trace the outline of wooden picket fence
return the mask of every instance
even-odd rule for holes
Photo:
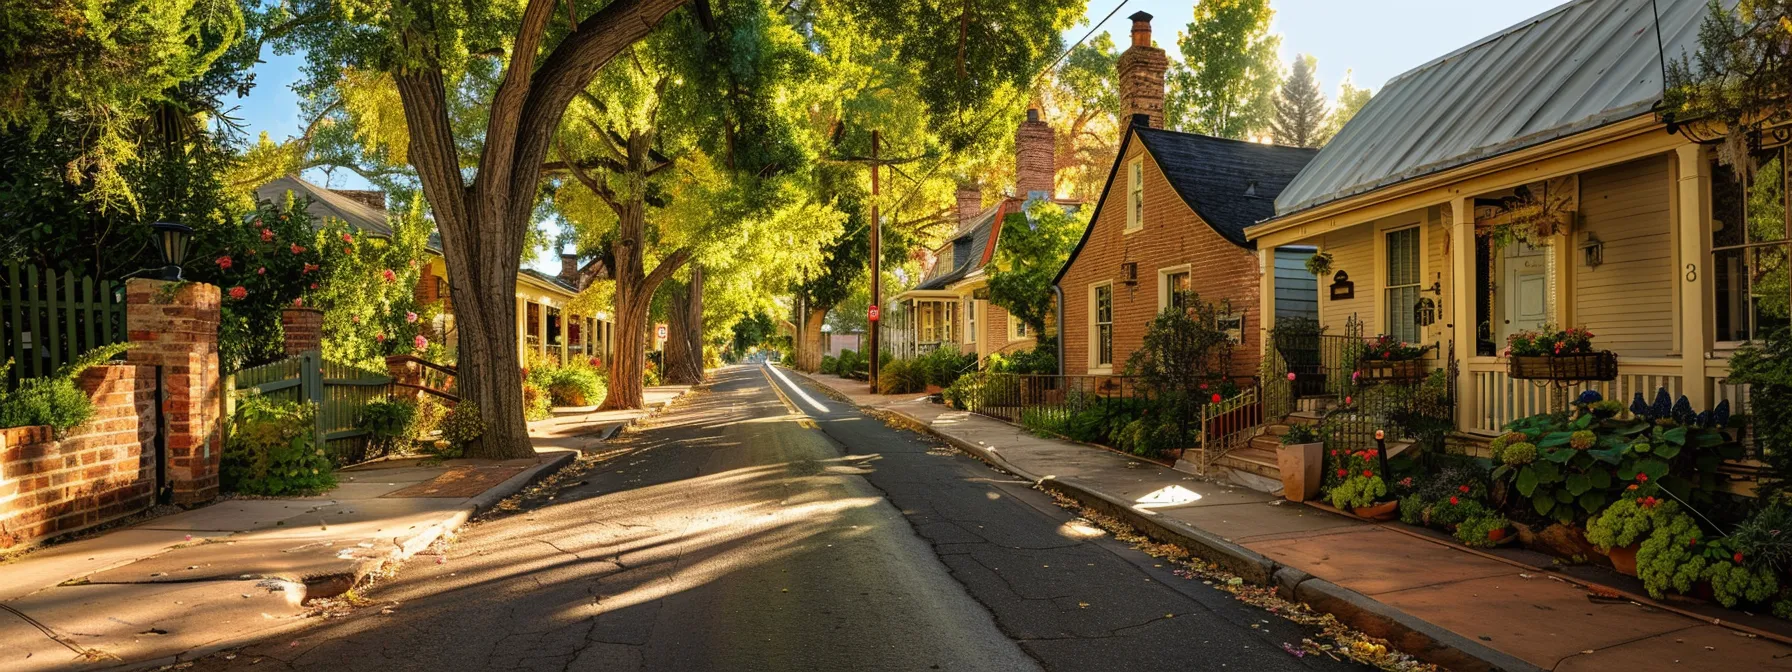
[[[360,427],[363,410],[368,403],[386,398],[393,379],[388,373],[325,360],[319,352],[314,350],[281,360],[240,370],[234,374],[236,395],[259,394],[284,401],[309,402],[317,405],[315,430],[319,445],[324,445],[338,465],[353,464],[380,456],[367,454],[365,437],[370,432]]]
[[[71,271],[61,273],[10,262],[5,265],[0,288],[0,361],[10,358],[14,364],[0,381],[4,389],[12,389],[23,379],[50,375],[63,364],[94,348],[127,340],[124,283],[77,275]]]

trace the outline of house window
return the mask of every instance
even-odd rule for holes
[[[1113,362],[1113,349],[1112,345],[1113,331],[1113,289],[1111,283],[1093,287],[1092,294],[1093,342],[1094,366],[1099,367],[1110,367]]]
[[[1167,308],[1187,309],[1187,295],[1192,289],[1190,272],[1185,266],[1176,270],[1160,271],[1160,284],[1159,307],[1160,311]]]
[[[1416,226],[1385,233],[1387,287],[1385,291],[1385,333],[1403,342],[1417,342],[1421,337],[1413,310],[1420,297],[1421,260],[1420,231]]]
[[[1012,328],[1012,339],[1028,338],[1028,327],[1026,323],[1010,314],[1008,321]]]
[[[1746,341],[1788,324],[1788,303],[1792,290],[1788,285],[1788,239],[1792,237],[1792,218],[1788,216],[1788,148],[1782,147],[1753,153],[1751,159],[1755,168],[1752,176],[1745,179],[1733,168],[1714,164],[1712,178],[1712,239],[1715,334],[1718,341]]]
[[[1143,225],[1143,213],[1144,209],[1142,157],[1133,159],[1128,165],[1128,216],[1125,230],[1129,232],[1139,230]]]
[[[972,344],[978,343],[978,335],[977,300],[965,300],[966,316],[966,342]]]

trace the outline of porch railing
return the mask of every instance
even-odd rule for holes
[[[1620,358],[1619,375],[1615,380],[1577,383],[1567,387],[1511,378],[1507,373],[1507,360],[1488,357],[1475,357],[1465,365],[1475,397],[1467,431],[1487,435],[1498,434],[1513,420],[1564,408],[1568,398],[1586,389],[1597,390],[1604,398],[1628,402],[1635,394],[1642,393],[1646,399],[1652,399],[1658,389],[1666,389],[1674,399],[1685,392],[1682,361],[1670,358]]]
[[[1193,460],[1186,450],[1184,459],[1195,465],[1198,473],[1205,475],[1214,463],[1227,453],[1248,444],[1264,424],[1264,405],[1260,386],[1252,386],[1234,397],[1202,406],[1201,411],[1200,430],[1196,437],[1197,445],[1192,450]]]

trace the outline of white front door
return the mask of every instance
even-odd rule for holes
[[[1549,321],[1549,286],[1547,274],[1547,258],[1544,251],[1522,243],[1515,243],[1505,248],[1503,282],[1500,288],[1502,316],[1498,331],[1498,343],[1505,343],[1509,336],[1520,331],[1540,329]]]

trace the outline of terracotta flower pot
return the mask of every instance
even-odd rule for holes
[[[1622,574],[1633,577],[1638,575],[1637,560],[1637,555],[1641,543],[1636,543],[1626,547],[1610,549],[1607,554],[1612,563],[1615,570]]]
[[[1277,453],[1278,465],[1286,499],[1290,501],[1300,502],[1312,499],[1317,496],[1323,481],[1322,473],[1323,465],[1323,443],[1287,444],[1279,447]]]
[[[1398,500],[1392,500],[1365,507],[1356,507],[1351,511],[1360,517],[1371,520],[1382,521],[1392,520],[1397,517]]]

